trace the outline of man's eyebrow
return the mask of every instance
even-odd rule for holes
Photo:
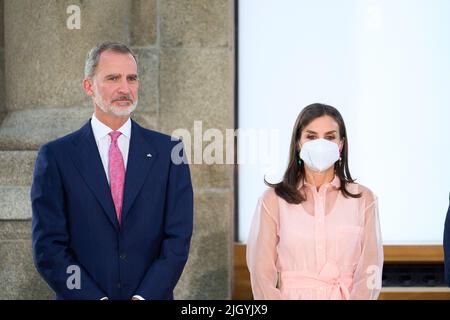
[[[106,78],[117,77],[121,77],[122,75],[118,73],[117,74],[115,73],[111,74],[108,74],[104,77]],[[134,78],[138,78],[138,74],[129,74],[125,77],[129,78],[132,77]]]
[[[105,78],[116,77],[120,77],[120,74],[107,74],[105,77]]]

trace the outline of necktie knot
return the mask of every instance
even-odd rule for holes
[[[117,131],[113,131],[109,133],[110,137],[111,137],[111,141],[112,143],[116,143],[117,141],[117,140],[121,134],[121,132]]]

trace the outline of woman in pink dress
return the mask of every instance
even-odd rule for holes
[[[348,142],[345,125],[342,116],[334,107],[322,104],[312,104],[303,109],[296,121],[292,136],[288,167],[281,182],[276,184],[266,183],[270,188],[260,197],[252,223],[247,245],[247,262],[251,277],[252,290],[255,299],[377,299],[381,289],[383,258],[383,249],[378,214],[377,198],[368,188],[354,182],[350,174],[348,163]]]

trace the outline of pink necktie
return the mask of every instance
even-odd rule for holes
[[[108,134],[111,136],[111,142],[109,150],[109,170],[110,188],[116,211],[116,213],[119,224],[121,223],[121,216],[123,201],[124,182],[125,178],[125,172],[124,161],[120,150],[117,143],[118,138],[122,133],[117,131],[113,131]]]

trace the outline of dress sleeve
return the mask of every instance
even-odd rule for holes
[[[381,292],[382,278],[382,273],[384,257],[382,240],[378,212],[378,202],[375,196],[370,192],[366,196],[363,207],[364,213],[364,227],[362,239],[362,250],[360,258],[354,274],[353,286],[350,295],[350,299],[370,300],[376,300]]]
[[[445,277],[446,282],[449,287],[450,287],[450,204],[449,206],[445,221],[444,232],[443,241],[444,255]]]
[[[248,268],[250,272],[251,283],[253,295],[255,300],[274,300],[281,299],[280,291],[277,287],[278,272],[276,267],[277,255],[277,245],[279,240],[278,231],[278,221],[274,217],[274,212],[277,208],[275,195],[273,195],[273,200],[263,196],[259,200],[253,218],[247,243],[247,248],[246,255]]]

